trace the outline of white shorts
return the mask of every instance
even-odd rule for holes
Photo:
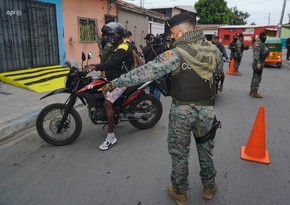
[[[113,91],[109,92],[111,91],[107,92],[107,93],[105,97],[105,99],[109,100],[111,103],[114,103],[122,94],[126,89],[125,87],[119,87],[115,88]]]

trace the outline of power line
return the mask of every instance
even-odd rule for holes
[[[247,3],[243,2],[241,4],[241,1],[231,2],[231,4],[235,4],[239,6],[236,6],[237,8],[242,7],[248,7],[252,5],[263,3],[265,3],[267,1],[273,1],[271,0],[263,0],[253,1],[251,0],[251,3]],[[229,2],[227,1],[226,1],[227,3]]]

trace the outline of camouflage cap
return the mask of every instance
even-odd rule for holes
[[[170,28],[183,23],[188,22],[192,22],[192,24],[194,19],[193,16],[188,13],[186,13],[182,12],[184,13],[180,13],[176,15],[175,15],[166,21],[167,26],[170,27]]]

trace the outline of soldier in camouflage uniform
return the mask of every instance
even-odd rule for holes
[[[231,50],[230,55],[230,60],[234,58],[235,58],[236,46],[237,39],[237,35],[236,33],[233,37],[232,43],[231,41],[228,47],[228,49],[230,49]]]
[[[102,52],[100,56],[101,60],[101,63],[111,60],[112,54],[115,48],[113,44],[111,42],[107,42],[103,49],[102,48]]]
[[[241,76],[241,74],[238,69],[239,69],[239,68],[241,61],[243,53],[243,45],[244,47],[242,39],[243,38],[243,34],[238,34],[237,36],[238,38],[235,45],[236,49],[236,50],[234,54],[234,75]]]
[[[218,50],[211,42],[207,41],[202,31],[194,28],[192,15],[186,13],[182,13],[174,16],[166,22],[170,28],[171,37],[175,39],[172,49],[165,52],[146,64],[126,74],[121,75],[119,78],[105,85],[102,89],[105,95],[108,91],[120,86],[128,87],[137,84],[151,80],[158,79],[169,73],[172,75],[171,82],[171,89],[172,103],[169,116],[168,133],[168,150],[172,158],[172,162],[171,183],[168,188],[168,193],[179,205],[183,205],[187,204],[187,192],[189,184],[188,177],[188,161],[191,139],[191,133],[193,133],[195,138],[200,167],[200,176],[204,188],[202,196],[206,199],[211,199],[217,188],[215,180],[216,172],[213,160],[214,137],[216,130],[220,125],[220,122],[216,120],[214,111],[211,102],[213,95],[213,74],[216,68],[222,69],[223,65],[221,53]]]
[[[107,61],[111,60],[112,55],[114,51],[115,47],[110,41],[106,40],[105,44],[101,51],[100,56],[101,63],[103,63]],[[105,71],[101,71],[101,77],[105,78]]]
[[[251,84],[251,89],[249,94],[251,97],[258,98],[262,98],[262,94],[261,96],[258,92],[259,85],[261,81],[262,77],[262,73],[264,66],[264,62],[268,54],[268,50],[265,45],[264,43],[266,40],[266,36],[265,32],[261,32],[257,38],[253,46],[253,60],[252,64],[253,74]]]

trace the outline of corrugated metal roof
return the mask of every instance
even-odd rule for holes
[[[196,26],[200,28],[200,29],[204,29],[208,30],[213,29],[217,29],[223,26],[225,26],[225,24],[197,24]]]
[[[196,13],[197,13],[196,9],[192,6],[186,5],[161,5],[157,6],[146,6],[146,8],[151,9],[172,9],[177,8],[191,12]]]
[[[222,26],[219,28],[229,28],[227,29],[236,28],[255,28],[262,27],[266,27],[277,26],[275,25],[265,26],[251,25],[225,25],[227,26]]]

